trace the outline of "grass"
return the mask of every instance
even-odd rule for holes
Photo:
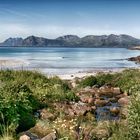
[[[120,87],[123,92],[127,92],[130,96],[131,102],[128,108],[128,116],[124,121],[123,119],[117,122],[110,122],[101,124],[101,126],[96,122],[94,117],[90,114],[86,114],[85,116],[77,116],[77,118],[67,118],[63,112],[57,111],[53,108],[52,104],[56,102],[67,102],[74,101],[76,102],[80,99],[75,95],[76,89],[71,89],[68,82],[62,80],[57,77],[49,78],[37,72],[25,71],[21,70],[17,71],[9,70],[0,70],[0,112],[3,114],[0,117],[0,140],[15,140],[14,134],[23,131],[27,130],[34,126],[37,130],[35,131],[43,131],[45,136],[47,132],[51,132],[57,128],[58,136],[59,139],[67,139],[72,140],[83,139],[87,137],[92,140],[98,140],[100,134],[96,133],[98,129],[101,134],[105,133],[105,138],[102,134],[104,140],[138,140],[140,137],[140,74],[140,70],[132,69],[130,70],[126,70],[122,72],[113,74],[107,74],[101,73],[95,76],[91,76],[77,82],[78,86],[75,88],[79,89],[84,88],[87,86],[96,86],[100,87],[104,85],[110,85],[116,87]],[[54,120],[37,120],[34,116],[35,111],[43,108],[47,108],[52,113],[54,113]],[[44,133],[43,128],[46,131]],[[9,124],[8,126],[5,124]],[[38,127],[36,126],[38,123]]]
[[[0,125],[1,135],[0,136],[0,140],[15,140],[13,133],[13,132],[10,127],[12,126],[4,125]]]
[[[131,99],[131,103],[129,107],[128,116],[128,121],[129,131],[129,135],[130,139],[139,139],[140,137],[140,92],[138,92],[134,94],[133,95]]]
[[[116,87],[120,87],[123,92],[126,92],[130,94],[134,93],[140,90],[140,70],[138,69],[127,69],[129,70],[125,70],[122,72],[111,74],[100,73],[93,77],[93,76],[91,77],[87,77],[79,82],[80,87],[90,86],[92,87],[92,86],[96,85],[100,87],[104,85],[110,85]]]
[[[25,71],[20,70],[20,71],[5,70],[1,70],[0,73],[0,111],[4,116],[4,121],[6,122],[15,124],[16,128],[17,128],[16,131],[22,131],[28,129],[36,124],[35,123],[35,122],[33,114],[34,111],[41,108],[46,107],[49,102],[64,101],[71,101],[76,100],[76,96],[75,95],[70,89],[68,85],[65,81],[60,80],[58,77],[48,78],[45,76],[37,72]],[[0,123],[2,118],[0,116]]]

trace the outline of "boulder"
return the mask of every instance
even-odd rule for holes
[[[113,87],[107,86],[104,86],[100,87],[98,92],[99,96],[106,95],[104,96],[113,97],[115,94],[115,96],[121,94],[121,91],[119,87]]]
[[[19,140],[31,140],[30,137],[25,134],[21,136],[20,136]]]
[[[93,109],[89,106],[86,106],[88,105],[81,103],[83,104],[77,103],[75,103],[75,104],[71,106],[76,115],[83,115],[87,112],[93,111],[91,110]]]
[[[120,113],[120,109],[117,107],[112,107],[114,108],[110,108],[110,112],[114,115],[118,115]]]
[[[24,132],[22,136],[20,136],[19,140],[40,140],[38,136],[28,131],[26,132]]]
[[[138,57],[133,57],[127,59],[130,61],[135,61],[136,63],[140,63],[140,56],[136,56]]]
[[[94,102],[94,98],[90,97],[89,99],[88,97],[88,102],[89,104],[93,104]]]
[[[41,139],[42,140],[56,140],[57,138],[56,134],[55,133],[51,133]]]
[[[108,102],[109,101],[105,100],[96,99],[94,103],[95,103],[96,106],[105,106]]]
[[[84,88],[84,92],[85,90],[86,92],[91,90],[91,88],[92,87],[88,86]]]
[[[45,119],[54,120],[55,118],[55,116],[46,109],[43,109],[39,111],[40,113],[40,119],[47,120]]]
[[[102,96],[113,97],[113,92],[111,87],[105,86],[103,86],[99,88],[98,92],[98,96]]]
[[[118,103],[123,106],[128,105],[129,101],[129,100],[128,96],[126,96],[121,98],[118,100]]]
[[[118,99],[114,97],[110,98],[109,97],[109,102],[114,103],[118,101]]]
[[[118,99],[125,97],[125,94],[120,94],[115,97]]]
[[[117,94],[121,94],[121,91],[119,87],[114,87],[113,89],[113,93],[119,95]]]
[[[84,115],[85,113],[93,111],[92,106],[86,103],[84,103],[80,101],[78,103],[74,102],[71,102],[67,104],[61,103],[55,103],[56,109],[57,110],[61,111],[66,115],[71,116],[69,117],[74,117],[76,115],[80,116],[78,115]]]
[[[79,97],[79,98],[81,102],[85,103],[89,103],[93,102],[94,93],[85,91],[82,91],[75,94]]]

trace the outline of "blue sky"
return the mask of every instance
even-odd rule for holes
[[[86,35],[92,34],[96,35],[107,34],[128,34],[138,38],[140,38],[140,0],[0,0],[0,42],[9,37],[22,37],[24,38],[30,35],[34,35],[39,36],[50,38],[56,38],[56,37],[68,34],[74,34],[82,37]]]

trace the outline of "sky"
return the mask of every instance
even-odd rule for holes
[[[131,35],[135,37],[140,38],[140,0],[0,0],[0,41],[4,41],[6,39],[10,37],[21,37],[25,38],[31,35],[39,36],[49,38],[54,38],[65,35],[70,34],[77,35],[81,37],[88,35],[119,34],[126,34]]]

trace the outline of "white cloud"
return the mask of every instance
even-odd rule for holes
[[[72,34],[80,36],[80,37],[93,34],[94,35],[113,34],[119,34],[126,33],[126,34],[128,33],[117,30],[114,30],[110,29],[108,25],[104,25],[106,26],[103,28],[95,27],[87,27],[73,26],[75,27],[69,26],[65,26],[47,25],[34,25],[32,26],[19,24],[9,23],[10,24],[6,23],[8,24],[0,24],[0,41],[2,41],[8,38],[9,37],[22,37],[24,38],[30,35],[34,35],[39,36],[50,38],[56,38],[56,37],[68,34]],[[131,32],[132,33],[134,32],[135,31]],[[137,36],[136,35],[136,34],[133,35]]]

